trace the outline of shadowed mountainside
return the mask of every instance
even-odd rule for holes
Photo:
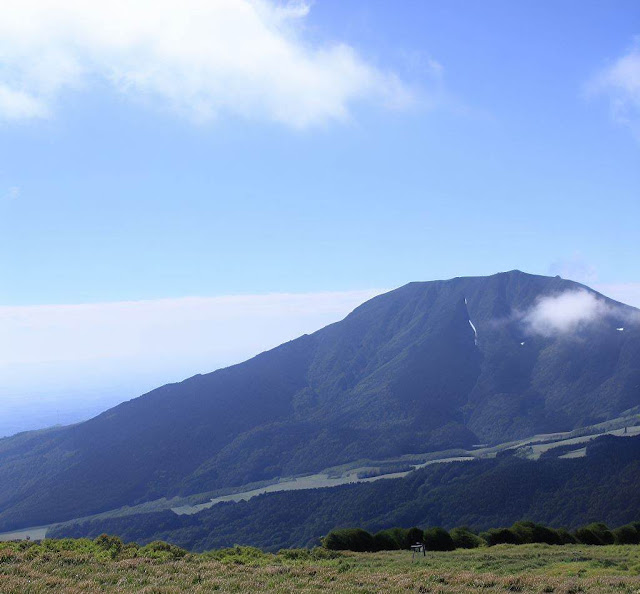
[[[163,387],[111,409],[89,421],[74,426],[24,434],[0,440],[0,530],[55,522],[164,496],[193,493],[315,470],[361,458],[380,458],[517,438],[544,432],[566,430],[608,419],[640,403],[640,327],[637,310],[617,303],[571,281],[513,271],[490,276],[412,283],[366,302],[340,322],[290,342],[240,364]],[[598,303],[597,314],[568,332],[534,332],[526,315],[543,299],[582,290]]]

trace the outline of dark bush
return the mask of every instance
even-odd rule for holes
[[[122,540],[116,536],[110,536],[106,534],[102,534],[95,538],[93,542],[101,549],[106,552],[113,559],[117,558],[120,553],[122,552],[123,546]]]
[[[433,527],[424,531],[423,540],[426,549],[430,551],[450,551],[455,549],[454,543],[449,533],[441,527]]]
[[[460,548],[467,549],[476,548],[483,545],[484,541],[476,534],[466,527],[456,527],[450,531],[450,535],[453,541],[455,548]]]
[[[395,527],[387,530],[386,532],[394,539],[397,545],[396,549],[409,549],[411,544],[408,537],[408,531],[407,529]]]
[[[581,543],[591,545],[605,545],[614,543],[614,536],[613,534],[604,523],[592,523],[575,531],[575,536]]]
[[[417,527],[411,527],[407,532],[406,540],[408,545],[407,548],[409,548],[414,544],[423,542],[423,530]]]
[[[596,533],[605,545],[614,544],[615,540],[613,534],[606,524],[602,523],[594,523],[587,526],[590,528]]]
[[[577,544],[578,540],[567,530],[563,528],[558,528],[560,529],[556,529],[556,532],[560,541],[560,544],[564,545],[565,544]]]
[[[497,529],[491,529],[488,531],[481,534],[481,537],[486,541],[489,546],[493,546],[499,544],[520,544],[518,537],[513,531],[508,528],[499,528]]]
[[[377,537],[377,550],[399,550],[409,549],[414,544],[423,540],[423,532],[420,528],[414,527],[409,529],[399,528],[396,527],[380,531],[374,537],[374,541]]]
[[[358,528],[352,528],[348,529],[340,529],[331,531],[323,540],[323,544],[327,549],[334,550],[347,550],[359,552],[373,551],[375,549],[373,536],[366,531]]]
[[[543,543],[553,545],[576,544],[598,545],[615,544],[640,544],[640,522],[633,523],[611,530],[604,523],[593,523],[578,529],[572,534],[563,528],[556,529],[528,521],[518,521],[509,528],[493,528],[479,535],[467,527],[456,527],[449,532],[439,527],[433,527],[421,532],[419,528],[391,528],[379,531],[374,536],[361,529],[341,529],[332,531],[323,540],[324,549],[337,551],[341,550],[360,551],[406,550],[418,542],[423,542],[427,551],[449,551],[459,548],[471,549],[486,545]]]
[[[592,545],[602,545],[604,544],[597,535],[591,529],[584,527],[577,529],[574,533],[575,537],[579,543],[583,544]]]
[[[615,529],[612,531],[614,538],[616,544],[640,544],[640,534],[637,529],[635,525],[629,524]]]
[[[375,550],[378,551],[393,550],[397,550],[401,548],[392,534],[390,530],[384,530],[377,533],[373,536]]]
[[[531,543],[543,543],[553,545],[562,543],[557,531],[542,525],[526,521],[513,523],[511,530],[516,536],[520,544]]]
[[[158,540],[159,541],[154,541],[146,545],[139,550],[140,555],[144,557],[167,559],[178,559],[184,557],[187,553],[187,551],[181,548],[166,542]]]

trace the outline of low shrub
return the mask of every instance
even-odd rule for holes
[[[510,528],[498,528],[496,529],[491,529],[485,532],[480,535],[490,547],[498,544],[520,544],[518,537]]]
[[[455,548],[471,549],[479,547],[485,544],[483,539],[466,527],[456,527],[449,532],[454,544]]]
[[[95,538],[93,542],[100,550],[104,551],[105,554],[112,559],[116,559],[120,554],[122,552],[123,546],[122,540],[116,536],[110,536],[106,534],[102,534]]]
[[[550,544],[551,545],[561,544],[560,537],[556,530],[547,527],[542,525],[527,521],[521,521],[513,524],[510,530],[516,535],[519,544],[538,543]]]
[[[612,531],[614,538],[615,544],[640,544],[640,533],[637,529],[635,525],[631,524],[627,524],[629,525],[622,526],[613,530]]]
[[[301,560],[305,561],[313,558],[312,551],[308,549],[296,548],[294,549],[282,549],[277,552],[277,556],[283,559],[290,560]]]
[[[140,556],[148,558],[153,558],[165,560],[172,560],[181,558],[188,554],[186,550],[166,542],[157,540],[159,541],[154,541],[140,548],[138,552]]]
[[[347,550],[359,552],[375,551],[374,539],[372,535],[363,529],[355,528],[348,529],[340,529],[332,531],[323,539],[323,544],[327,549],[334,550]]]
[[[447,531],[440,527],[433,527],[424,531],[423,540],[426,550],[431,551],[450,551],[455,549],[455,545],[451,536]]]
[[[579,542],[574,535],[573,535],[567,530],[563,528],[558,528],[560,529],[556,529],[556,532],[560,541],[560,544],[564,545],[567,544],[576,544]]]
[[[336,559],[341,557],[342,553],[335,551],[329,550],[321,546],[319,547],[314,547],[311,551],[312,557],[319,560],[330,559]]]
[[[204,558],[216,560],[226,564],[245,565],[260,565],[268,561],[273,559],[273,555],[265,552],[258,548],[249,546],[243,546],[235,545],[237,546],[208,551],[202,554]]]
[[[377,533],[373,536],[374,544],[375,551],[398,550],[401,548],[393,535],[390,530],[384,530]]]
[[[613,544],[615,540],[614,535],[604,523],[592,523],[575,531],[575,536],[580,543],[591,545],[602,545]]]
[[[411,527],[407,532],[406,539],[407,547],[405,548],[409,548],[414,544],[423,542],[424,533],[423,530],[417,527]]]

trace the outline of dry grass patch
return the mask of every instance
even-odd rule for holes
[[[324,551],[285,551],[273,556],[245,546],[198,555],[163,549],[160,545],[149,549],[124,547],[113,557],[107,541],[101,548],[90,541],[50,541],[39,545],[7,543],[0,546],[0,593],[34,593],[60,591],[73,593],[122,592],[169,594],[185,592],[295,592],[310,593],[331,592],[376,593],[380,592],[461,593],[496,593],[523,592],[564,594],[593,593],[640,594],[640,546],[587,547],[583,546],[556,547],[543,545],[506,546],[431,554],[413,562],[409,552],[363,553],[332,553]]]

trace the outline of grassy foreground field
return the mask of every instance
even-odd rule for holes
[[[89,540],[57,540],[39,544],[7,543],[0,544],[0,593],[15,593],[63,591],[72,593],[113,592],[175,593],[182,592],[261,592],[410,592],[451,593],[532,592],[564,594],[588,592],[640,594],[640,546],[596,546],[502,545],[489,548],[432,553],[412,561],[411,553],[406,551],[375,553],[339,553],[318,549],[314,551],[292,550],[269,554],[251,548],[241,547],[197,555],[178,550],[147,547],[140,549],[126,547],[119,549],[97,546]]]

